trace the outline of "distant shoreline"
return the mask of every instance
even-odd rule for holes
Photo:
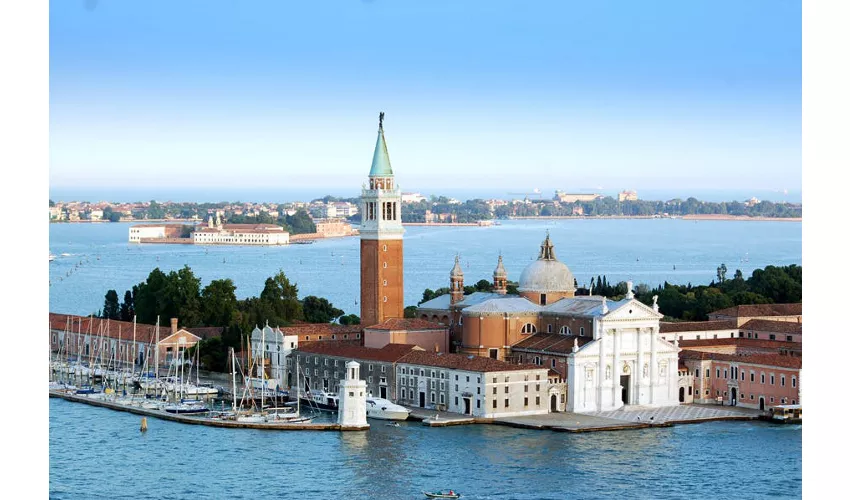
[[[624,216],[626,215],[609,216],[605,215],[601,216],[516,216],[509,218],[512,220],[546,220],[555,219],[559,220],[572,219],[680,219],[684,220],[741,221],[767,221],[790,222],[802,222],[802,218],[762,217],[741,216],[714,214],[706,214],[702,215],[666,216]]]

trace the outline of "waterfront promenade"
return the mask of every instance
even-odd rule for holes
[[[457,425],[484,424],[502,425],[520,428],[569,432],[586,432],[637,429],[652,427],[667,427],[673,425],[699,423],[722,420],[740,420],[747,421],[760,419],[762,412],[736,407],[723,407],[711,405],[681,405],[668,407],[627,406],[619,410],[584,413],[562,412],[539,415],[498,418],[478,418],[460,414],[408,406],[413,420],[421,420],[423,424],[432,427],[444,427]]]

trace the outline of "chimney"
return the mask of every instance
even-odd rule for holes
[[[176,333],[178,330],[178,318],[171,318],[171,330],[172,334]]]

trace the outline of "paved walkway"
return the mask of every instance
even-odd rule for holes
[[[648,423],[687,422],[709,420],[737,418],[756,418],[760,415],[760,411],[735,407],[708,405],[678,405],[680,406],[660,407],[627,406],[617,410],[586,413],[589,415],[633,423]]]

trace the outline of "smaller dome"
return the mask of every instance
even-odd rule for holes
[[[498,260],[498,264],[493,274],[494,278],[503,278],[507,279],[507,273],[503,265],[503,259],[500,253]]]
[[[463,277],[463,273],[461,267],[459,263],[459,256],[456,256],[454,266],[450,274],[450,278],[458,278],[462,279]]]

